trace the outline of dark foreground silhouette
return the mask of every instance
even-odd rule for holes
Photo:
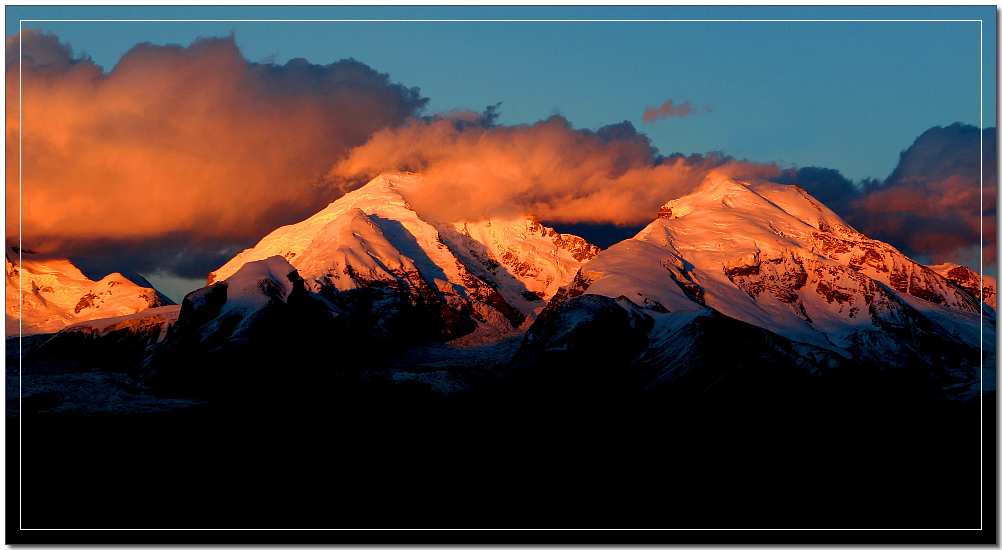
[[[948,539],[923,538],[914,540],[994,540],[994,395],[975,402],[884,400],[833,395],[735,396],[666,403],[660,400],[602,398],[595,395],[542,398],[501,393],[472,400],[393,391],[358,392],[353,395],[333,393],[325,402],[297,402],[295,396],[275,396],[219,405],[211,403],[168,413],[133,416],[27,415],[8,419],[8,525],[28,528],[255,529],[465,529],[783,529],[924,529],[979,528],[983,516],[989,532],[947,532]],[[652,535],[725,541],[732,531],[668,531]],[[814,540],[819,532],[754,533],[746,540]],[[150,540],[134,532],[88,533],[100,540]],[[429,540],[475,540],[480,531],[458,531]],[[9,540],[31,541],[32,532],[11,533]],[[244,541],[294,540],[293,535],[271,540],[261,533]],[[982,455],[980,410],[983,405],[985,442]],[[325,532],[323,540],[359,532]],[[529,532],[529,540],[547,541],[542,532]],[[381,531],[377,540],[390,541],[395,532]],[[207,533],[195,533],[195,540],[214,541]],[[54,541],[52,534],[37,533],[39,539]],[[864,531],[863,540],[882,540]]]
[[[995,541],[995,393],[961,399],[943,389],[939,370],[953,364],[933,358],[922,368],[882,368],[876,363],[843,364],[824,356],[809,364],[773,335],[724,318],[709,317],[684,335],[684,345],[664,353],[672,378],[638,354],[637,324],[644,321],[598,302],[592,315],[573,332],[552,330],[544,323],[494,364],[466,363],[458,351],[445,363],[433,347],[408,349],[404,357],[371,336],[334,331],[319,321],[297,326],[280,309],[256,338],[208,350],[180,324],[155,358],[137,365],[146,348],[115,346],[118,359],[83,340],[32,347],[25,357],[25,385],[51,383],[53,391],[31,391],[19,404],[8,380],[9,541],[169,542],[411,541],[440,542],[661,542],[665,541],[766,542],[826,541],[917,542]],[[87,399],[108,400],[107,387],[115,387],[115,409],[87,408]],[[146,529],[155,531],[16,531],[18,525],[34,529]],[[165,529],[300,529],[304,531],[159,531]],[[902,529],[914,531],[828,531],[837,529]],[[98,392],[79,380],[101,379]],[[440,379],[458,389],[442,392]],[[551,531],[561,529],[640,531]]]

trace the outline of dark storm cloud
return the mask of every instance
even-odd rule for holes
[[[957,123],[946,127],[934,127],[923,133],[901,156],[892,174],[883,182],[872,180],[852,182],[835,170],[811,167],[785,171],[780,177],[781,181],[800,185],[826,203],[850,223],[868,235],[895,245],[907,253],[934,263],[949,261],[969,264],[976,261],[982,234],[984,238],[983,251],[986,265],[996,263],[995,243],[997,178],[996,128],[984,129],[984,211],[980,205],[982,189],[979,158],[980,130],[972,126]]]

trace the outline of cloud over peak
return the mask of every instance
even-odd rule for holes
[[[501,215],[530,213],[553,222],[585,222],[627,225],[650,222],[662,202],[691,190],[711,172],[724,172],[745,176],[768,176],[777,173],[776,166],[737,162],[721,155],[662,157],[646,135],[639,133],[628,121],[593,130],[575,129],[565,118],[554,116],[534,124],[510,126],[458,123],[453,119],[413,120],[399,127],[383,129],[333,167],[329,176],[348,190],[383,172],[399,170],[421,171],[425,184],[409,198],[419,210],[442,220],[474,219]]]

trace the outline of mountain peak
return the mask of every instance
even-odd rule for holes
[[[252,247],[241,252],[209,276],[209,284],[232,277],[246,263],[276,256],[285,260],[300,273],[308,290],[318,293],[342,293],[379,286],[406,295],[411,302],[448,308],[456,318],[469,318],[482,338],[491,339],[517,330],[541,309],[547,300],[572,279],[580,265],[598,254],[599,249],[578,236],[558,233],[529,215],[445,223],[425,217],[407,201],[406,194],[424,183],[417,174],[395,173],[381,175],[334,201],[319,212],[301,222],[276,229]]]
[[[978,305],[971,296],[936,272],[908,258],[891,245],[865,237],[801,188],[762,181],[747,182],[720,177],[707,180],[689,194],[669,201],[661,207],[658,218],[633,238],[612,246],[582,268],[575,284],[577,293],[597,293],[613,298],[623,296],[655,313],[713,310],[799,341],[842,352],[852,347],[858,332],[889,322],[887,315],[904,315],[903,311],[922,311],[935,318],[965,319],[960,324],[977,322]],[[969,335],[970,331],[951,325],[951,329]]]

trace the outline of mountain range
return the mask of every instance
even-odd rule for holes
[[[907,388],[961,400],[994,387],[994,376],[979,366],[994,359],[995,280],[985,276],[982,301],[979,274],[958,264],[922,265],[888,244],[863,235],[799,186],[712,176],[689,194],[664,203],[641,232],[604,250],[579,237],[558,232],[528,215],[442,222],[416,211],[407,197],[424,183],[417,173],[380,175],[299,223],[278,228],[210,274],[206,286],[187,295],[178,309],[153,289],[139,286],[118,273],[93,282],[67,261],[16,263],[8,251],[8,293],[16,292],[16,274],[27,275],[32,291],[25,294],[25,325],[37,332],[62,330],[31,348],[38,357],[84,357],[101,348],[104,360],[130,365],[157,391],[206,396],[236,393],[235,387],[272,392],[290,379],[322,388],[339,384],[398,385],[446,394],[487,387],[553,388],[609,392],[738,392],[765,385],[784,388],[826,380],[908,380]],[[96,344],[113,338],[123,352]],[[8,326],[18,312],[8,307]]]

